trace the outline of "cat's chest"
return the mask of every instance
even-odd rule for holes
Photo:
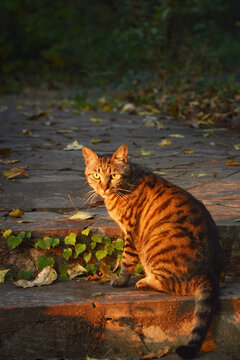
[[[123,200],[114,198],[112,199],[105,200],[105,205],[108,212],[112,219],[116,221],[124,231],[128,224],[131,218],[132,210],[131,206],[128,204],[126,204]]]

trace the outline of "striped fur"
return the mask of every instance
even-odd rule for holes
[[[153,173],[149,170],[128,161],[127,156],[128,149],[126,145],[122,145],[113,155],[98,155],[88,148],[82,148],[86,166],[85,174],[90,185],[96,192],[104,198],[106,207],[110,215],[119,225],[125,234],[125,242],[121,272],[118,278],[112,281],[112,286],[119,287],[127,285],[133,269],[140,259],[145,272],[145,277],[137,282],[136,287],[141,288],[150,287],[159,291],[177,295],[195,295],[195,308],[193,322],[193,328],[188,345],[177,348],[177,353],[184,358],[193,358],[199,350],[205,338],[218,295],[218,277],[222,268],[223,256],[217,234],[216,226],[211,216],[203,204],[187,192]]]

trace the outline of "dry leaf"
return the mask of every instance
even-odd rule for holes
[[[117,274],[116,274],[112,271],[111,270],[109,266],[110,265],[105,264],[102,260],[100,268],[100,272],[102,273],[101,279],[103,282],[107,282],[112,280],[113,279],[117,277]]]
[[[125,104],[122,109],[121,112],[125,112],[129,114],[137,114],[137,109],[135,105],[131,103],[127,103],[129,104]]]
[[[26,168],[21,168],[15,167],[11,169],[8,169],[4,170],[3,175],[6,179],[12,179],[19,176],[24,176],[28,178],[29,178],[29,176],[25,171]]]
[[[182,152],[187,154],[191,154],[195,152],[194,149],[185,148],[181,150],[183,151]]]
[[[33,114],[27,114],[27,120],[36,120],[42,117],[48,117],[52,112],[52,111],[50,108],[49,110],[41,111],[38,112]]]
[[[9,213],[9,217],[10,216],[14,218],[19,218],[23,216],[24,215],[24,211],[21,211],[20,209],[16,209],[12,211]]]
[[[99,123],[103,121],[99,118],[90,117],[89,120],[94,123]]]
[[[106,140],[98,138],[93,138],[89,141],[93,144],[104,143],[109,143],[112,141],[109,139],[110,140]]]
[[[83,145],[78,143],[77,139],[76,141],[75,139],[72,143],[67,145],[67,146],[63,149],[67,151],[72,150],[79,150],[83,148]]]
[[[153,127],[155,126],[156,122],[156,117],[154,116],[149,116],[149,115],[145,117],[143,121],[144,121],[144,127],[148,128]]]
[[[237,161],[229,159],[226,159],[226,164],[229,166],[238,166],[239,164]]]
[[[56,133],[59,134],[66,134],[75,132],[71,129],[59,129],[61,130],[57,130]]]
[[[146,156],[151,156],[152,154],[152,152],[144,150],[145,149],[140,149],[140,151],[141,155]]]
[[[77,263],[78,264],[71,264],[67,271],[67,273],[70,278],[71,279],[76,278],[74,277],[80,276],[87,273],[87,271],[84,267]]]
[[[57,274],[56,270],[49,266],[47,266],[41,271],[33,281],[22,280],[22,279],[15,282],[15,285],[19,286],[17,287],[27,288],[37,286],[48,285],[50,284],[57,279]]]
[[[235,150],[240,150],[240,144],[235,144],[237,145],[234,145]]]
[[[183,138],[186,136],[179,134],[172,134],[170,135],[169,136],[169,137],[174,138]]]
[[[87,212],[80,211],[70,217],[69,219],[72,220],[84,220],[89,219],[94,217],[94,215]]]
[[[0,163],[5,165],[9,165],[14,164],[18,162],[20,162],[20,160],[15,160],[17,159],[13,160],[0,160]]]
[[[197,178],[202,177],[209,175],[206,173],[201,173],[197,174],[192,174],[190,175]]]
[[[163,139],[158,145],[162,147],[165,146],[171,146],[172,145],[172,141],[168,139]]]

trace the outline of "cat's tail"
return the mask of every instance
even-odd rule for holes
[[[176,349],[176,353],[181,357],[185,359],[191,359],[195,357],[199,351],[205,339],[208,329],[215,307],[218,295],[218,282],[210,279],[206,277],[203,282],[200,283],[196,290],[195,297],[195,305],[193,321],[193,329],[191,333],[189,343],[185,346],[180,346]]]

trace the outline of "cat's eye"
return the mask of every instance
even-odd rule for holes
[[[120,174],[114,173],[115,174],[111,174],[111,177],[113,180],[119,178],[120,176]]]
[[[100,174],[99,173],[96,173],[92,174],[93,178],[98,180],[99,178],[100,180]]]

